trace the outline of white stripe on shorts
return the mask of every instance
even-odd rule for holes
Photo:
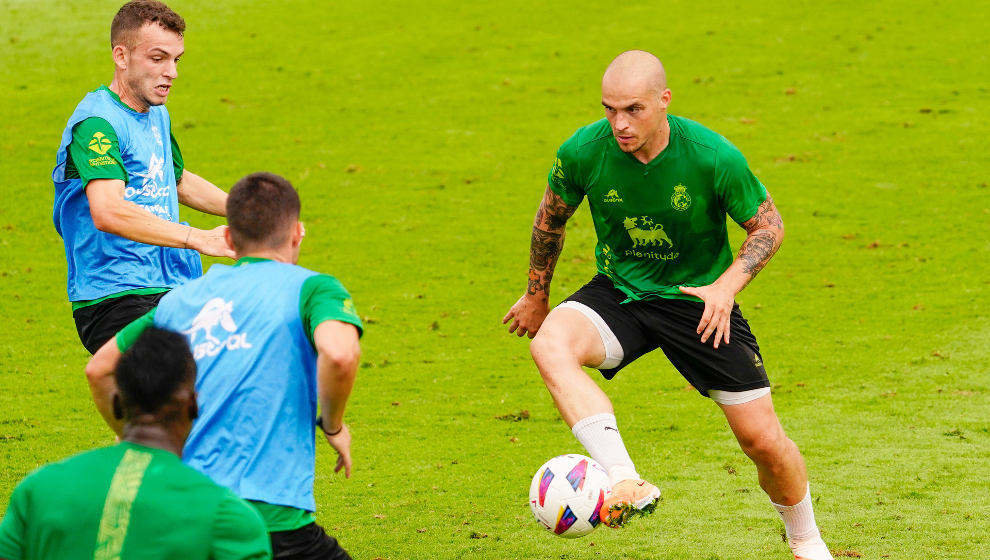
[[[711,399],[720,404],[725,405],[737,405],[752,401],[770,393],[771,391],[769,387],[764,387],[745,391],[734,392],[719,390],[709,390],[708,395]]]
[[[604,347],[606,356],[602,363],[594,368],[602,370],[612,369],[618,366],[622,361],[624,354],[622,347],[618,340],[605,321],[596,311],[584,304],[574,301],[565,301],[558,305],[555,309],[573,309],[580,312],[591,321],[596,328],[599,334]]]

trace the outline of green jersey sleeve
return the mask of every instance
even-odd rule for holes
[[[308,278],[303,284],[300,295],[300,314],[303,320],[305,331],[311,343],[313,343],[313,334],[317,326],[326,321],[335,320],[354,325],[358,330],[359,336],[363,334],[363,325],[357,313],[351,296],[340,282],[336,278],[326,275],[318,275]]]
[[[572,137],[558,149],[557,156],[548,177],[549,188],[570,206],[579,206],[585,195],[584,188],[579,184],[577,169],[577,158],[573,148],[576,137]]]
[[[7,560],[23,560],[25,553],[26,521],[28,516],[27,505],[28,485],[30,478],[20,483],[14,490],[10,498],[7,510],[0,525],[0,558]]]
[[[77,124],[73,130],[72,140],[68,147],[68,152],[71,164],[66,172],[67,177],[80,177],[84,185],[95,179],[119,179],[126,183],[128,178],[121,154],[117,135],[108,121],[98,117],[90,117]]]
[[[736,222],[740,224],[752,218],[756,213],[760,204],[766,200],[767,192],[763,185],[750,169],[744,156],[736,147],[727,142],[716,154],[715,173],[715,191],[723,207],[729,216]]]
[[[155,313],[157,308],[153,308],[144,315],[135,320],[126,326],[117,333],[116,338],[117,347],[120,352],[125,352],[132,346],[146,329],[154,325],[154,321]]]
[[[170,131],[170,140],[175,177],[177,183],[181,180],[184,167],[184,163],[180,149],[174,136]]]
[[[261,517],[256,510],[231,492],[227,491],[218,506],[214,524],[210,558],[214,560],[243,560],[272,559],[269,535]]]

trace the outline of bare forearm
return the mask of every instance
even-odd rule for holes
[[[319,401],[324,428],[329,431],[336,430],[343,422],[345,408],[354,384],[356,367],[350,367],[346,364],[342,367],[326,356],[322,356],[318,359]]]
[[[549,287],[552,280],[556,264],[563,247],[566,222],[577,208],[569,206],[548,188],[535,217],[531,241],[529,277],[527,295],[549,299]]]
[[[331,432],[341,426],[347,401],[353,388],[360,357],[360,347],[357,328],[350,324],[332,320],[319,324],[313,333],[318,355],[317,362],[317,392],[324,429]]]
[[[180,203],[184,205],[209,214],[220,216],[226,216],[226,209],[227,193],[207,180],[185,169],[178,185],[178,194]]]
[[[746,229],[748,234],[742,245],[736,258],[730,267],[721,275],[717,282],[731,289],[735,293],[739,293],[766,265],[778,250],[782,241],[784,233],[783,223],[770,195],[759,208],[756,215],[742,225]]]
[[[183,248],[187,247],[194,228],[181,224],[164,220],[133,203],[128,201],[122,201],[108,208],[101,208],[100,214],[93,213],[94,224],[99,230],[142,243],[168,247],[174,247]]]
[[[113,410],[113,396],[118,392],[114,376],[114,371],[121,355],[117,347],[116,336],[112,338],[100,348],[87,364],[85,372],[94,402],[99,412],[107,424],[119,437],[122,433],[123,421],[115,417]]]

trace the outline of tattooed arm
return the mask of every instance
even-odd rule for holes
[[[748,234],[733,265],[725,272],[729,273],[735,266],[740,265],[742,274],[736,276],[735,294],[740,292],[763,268],[777,251],[782,241],[784,234],[784,226],[780,215],[771,197],[768,192],[766,200],[760,205],[754,217],[741,224]],[[723,273],[721,280],[727,275]]]
[[[568,205],[548,187],[535,217],[531,241],[529,279],[526,293],[516,302],[503,319],[503,324],[513,320],[508,332],[515,332],[519,337],[527,335],[531,338],[535,335],[548,313],[549,289],[557,261],[563,246],[566,221],[575,213],[576,207]]]
[[[713,347],[717,348],[721,340],[729,343],[729,320],[735,297],[763,268],[777,251],[783,238],[785,227],[769,193],[753,217],[741,224],[747,231],[747,236],[735,260],[725,272],[711,285],[696,287],[680,287],[681,292],[701,298],[705,303],[705,309],[697,329],[703,344],[714,333]]]

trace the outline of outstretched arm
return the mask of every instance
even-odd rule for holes
[[[203,254],[213,256],[223,256],[233,258],[234,253],[225,241],[223,232],[226,226],[220,226],[211,230],[202,230],[162,219],[124,197],[125,183],[118,179],[93,179],[87,184],[85,192],[89,202],[91,216],[95,226],[99,230],[142,243],[162,246],[194,249]]]
[[[226,216],[226,209],[227,193],[207,180],[185,169],[177,184],[179,202],[184,205],[206,213],[218,216]]]
[[[722,340],[729,344],[729,320],[735,297],[763,268],[777,251],[784,236],[784,226],[780,215],[769,193],[766,199],[759,207],[755,215],[740,225],[747,231],[747,236],[735,260],[725,272],[711,285],[696,287],[680,287],[681,292],[701,298],[705,303],[705,310],[697,328],[703,344],[714,333],[713,347],[717,348]]]
[[[566,223],[576,210],[576,206],[569,206],[548,186],[535,217],[531,241],[529,277],[527,291],[512,307],[503,319],[503,324],[513,321],[508,330],[521,337],[528,334],[530,338],[534,337],[548,313],[549,290],[556,264],[563,247]]]

